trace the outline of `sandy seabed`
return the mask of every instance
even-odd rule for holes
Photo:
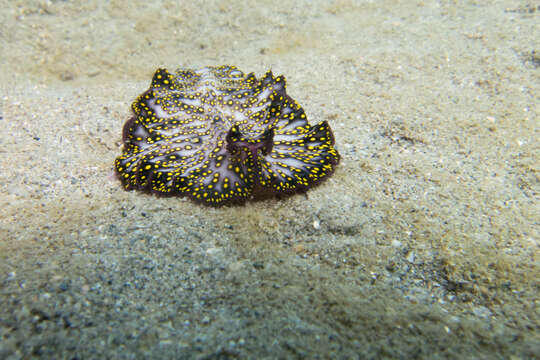
[[[295,359],[396,358],[529,359],[540,355],[540,195],[540,6],[520,1],[392,1],[210,1],[204,2],[92,1],[1,1],[0,27],[0,359],[41,358],[64,359],[192,359]],[[130,103],[147,88],[155,68],[199,67],[229,63],[259,76],[269,69],[288,78],[288,93],[304,107],[311,123],[329,120],[342,160],[333,177],[304,195],[248,203],[244,206],[208,208],[185,199],[157,197],[123,190],[113,171],[114,158],[120,154],[122,125],[130,117]]]

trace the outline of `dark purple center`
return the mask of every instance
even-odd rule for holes
[[[227,149],[232,155],[239,156],[243,161],[250,153],[255,161],[258,157],[258,151],[260,150],[263,155],[267,155],[272,151],[274,134],[273,128],[268,128],[260,135],[252,137],[244,136],[239,130],[237,126],[232,126],[229,131],[226,137]]]

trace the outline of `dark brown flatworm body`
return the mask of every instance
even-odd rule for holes
[[[125,123],[123,131],[124,151],[115,161],[116,170],[126,189],[144,190],[163,195],[189,196],[208,205],[218,205],[245,200],[259,194],[289,194],[306,190],[332,174],[341,157],[334,147],[334,138],[327,121],[311,126],[301,106],[286,94],[286,84],[283,76],[275,76],[269,71],[259,80],[253,73],[246,75],[234,66],[204,67],[198,70],[180,69],[173,74],[162,68],[155,72],[150,88],[137,98],[132,105],[134,115]]]

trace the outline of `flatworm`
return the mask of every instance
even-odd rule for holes
[[[341,157],[334,147],[334,137],[328,123],[324,121],[313,126],[309,124],[301,106],[286,94],[286,82],[283,76],[274,76],[270,70],[259,80],[253,73],[246,75],[234,66],[203,67],[198,70],[180,69],[174,74],[160,68],[154,74],[150,88],[137,98],[132,105],[133,115],[125,124],[123,130],[123,153],[115,161],[117,174],[127,190],[138,189],[164,195],[189,196],[206,204],[219,205],[267,195],[288,194],[306,190],[332,174]]]

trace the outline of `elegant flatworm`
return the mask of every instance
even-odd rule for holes
[[[123,153],[115,161],[117,174],[127,190],[136,189],[164,195],[189,196],[208,205],[219,205],[267,195],[290,194],[306,190],[332,174],[341,157],[334,147],[334,137],[328,123],[324,121],[313,126],[309,124],[301,106],[286,94],[286,85],[284,76],[274,76],[270,70],[259,80],[251,73],[247,75],[233,66],[218,66],[195,70],[179,69],[173,74],[164,69],[158,69],[154,74],[150,88],[137,98],[132,105],[133,115],[125,124],[123,130]]]

